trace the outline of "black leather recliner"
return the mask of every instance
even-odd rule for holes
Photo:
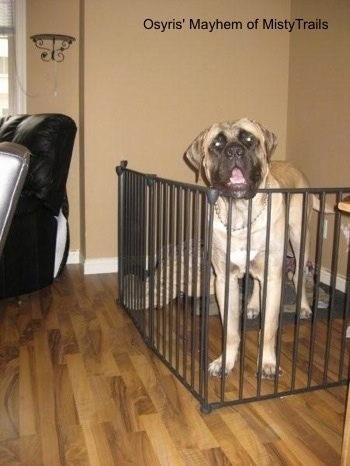
[[[29,168],[0,260],[0,298],[16,296],[39,289],[52,283],[54,278],[59,275],[66,262],[69,249],[68,202],[66,191],[66,184],[76,132],[76,124],[70,117],[60,114],[37,114],[12,116],[0,118],[0,141],[11,141],[27,147],[30,152]]]

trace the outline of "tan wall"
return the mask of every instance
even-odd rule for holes
[[[66,56],[65,61],[54,68],[51,63],[43,63],[32,43],[28,44],[28,112],[58,111],[70,114],[78,122],[79,132],[75,147],[68,185],[71,208],[71,249],[81,249],[86,258],[116,257],[116,178],[114,167],[125,157],[133,168],[184,181],[194,181],[194,176],[181,159],[183,152],[198,132],[215,121],[249,116],[261,121],[278,135],[280,142],[276,157],[284,159],[286,144],[289,33],[277,31],[248,31],[245,22],[266,16],[288,18],[291,1],[252,1],[243,4],[239,1],[225,0],[218,5],[210,0],[173,2],[166,3],[161,0],[121,2],[114,0],[27,0],[28,34],[54,31],[73,35],[81,39],[80,44],[74,44]],[[198,18],[205,20],[220,19],[230,21],[242,21],[244,30],[210,31],[171,30],[164,32],[144,29],[143,23],[146,18],[165,21]],[[53,80],[57,72],[58,96],[53,95]]]
[[[314,187],[339,187],[350,186],[350,139],[349,135],[350,119],[350,6],[349,0],[339,0],[335,3],[327,0],[292,0],[292,17],[313,17],[322,18],[328,21],[329,29],[322,31],[298,31],[291,36],[288,113],[287,157],[303,170]],[[329,233],[325,245],[323,265],[329,269],[331,261],[333,216],[329,216]],[[342,275],[346,274],[347,247],[344,234],[340,237],[340,268]],[[349,215],[342,215],[342,223],[350,226]]]
[[[314,17],[327,19],[330,28],[323,31],[297,31],[291,35],[288,117],[287,157],[299,165],[308,176],[312,185],[316,187],[337,186],[350,186],[350,165],[349,161],[350,147],[349,127],[350,121],[350,5],[348,0],[338,0],[334,3],[327,0],[292,0],[292,17]]]
[[[79,0],[27,0],[27,35],[28,39],[27,46],[27,112],[32,114],[37,113],[63,113],[72,117],[78,125],[79,113]],[[77,136],[70,168],[68,183],[68,188],[70,204],[70,222],[71,250],[80,250],[80,212],[79,173],[80,169],[79,156],[79,136]],[[66,53],[64,61],[57,64],[53,62],[45,62],[40,59],[41,52],[37,49],[29,38],[31,35],[40,33],[57,33],[71,35],[77,39]]]
[[[96,9],[96,0],[85,0],[85,95],[85,172],[86,194],[86,254],[88,258],[116,256],[116,179],[114,168],[121,159],[128,159],[130,167],[140,170],[179,180],[194,181],[194,176],[181,159],[184,151],[198,133],[213,122],[247,116],[260,120],[279,135],[280,147],[276,156],[283,158],[285,152],[287,107],[289,34],[277,31],[193,31],[186,29],[163,32],[145,29],[142,22],[146,19],[165,20],[197,18],[247,21],[268,16],[289,17],[290,2],[272,0],[247,2],[224,0],[219,4],[211,0],[167,2],[160,0],[120,2],[113,0],[103,0]]]
[[[184,181],[194,181],[194,176],[181,159],[183,152],[200,130],[215,121],[249,116],[258,119],[277,134],[280,142],[275,158],[290,158],[305,171],[314,186],[348,185],[349,123],[349,9],[347,0],[338,0],[336,9],[326,0],[251,1],[243,3],[238,0],[222,0],[219,5],[211,0],[168,2],[160,0],[122,2],[114,0],[27,0],[28,34],[53,31],[70,34],[82,39],[67,52],[65,61],[57,66],[58,96],[54,96],[52,90],[54,68],[51,63],[43,63],[32,43],[28,43],[28,112],[58,111],[70,114],[77,121],[79,128],[68,184],[71,207],[71,249],[81,249],[87,258],[116,257],[116,197],[117,185],[114,167],[123,159],[128,159],[130,167]],[[163,32],[145,29],[142,22],[147,18],[165,21],[198,18],[205,20],[217,19],[246,21],[270,17],[279,18],[299,17],[326,18],[330,26],[327,31],[248,31],[191,31],[187,28]]]

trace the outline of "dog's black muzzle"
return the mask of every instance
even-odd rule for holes
[[[240,160],[244,157],[245,153],[245,148],[239,143],[234,142],[236,143],[231,143],[227,144],[224,150],[224,155],[230,159],[236,159],[236,162]]]

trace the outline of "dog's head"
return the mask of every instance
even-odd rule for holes
[[[257,190],[261,188],[269,167],[270,158],[277,144],[277,137],[255,120],[242,119],[213,125],[200,133],[185,153],[185,157],[189,162],[200,174],[202,170],[210,186],[217,188],[222,194],[238,198],[250,199],[255,196]]]

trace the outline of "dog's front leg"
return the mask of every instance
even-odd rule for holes
[[[226,345],[221,356],[212,362],[209,366],[209,373],[214,376],[228,375],[233,370],[240,342],[239,325],[239,290],[238,279],[232,274],[230,275],[229,286],[228,290],[225,289],[225,275],[217,275],[215,284],[216,288],[216,292],[223,328],[223,335],[226,336]],[[228,292],[228,297],[226,307],[225,304],[225,292]]]
[[[260,284],[258,280],[253,280],[253,287],[252,294],[249,301],[247,309],[247,317],[248,319],[252,319],[256,318],[259,314],[260,310]]]
[[[278,327],[279,319],[281,295],[281,273],[276,273],[276,269],[273,274],[269,274],[267,278],[266,303],[265,311],[264,328],[260,330],[263,335],[263,343],[262,364],[261,373],[263,378],[270,379],[275,379],[277,369],[276,366],[276,336]]]

